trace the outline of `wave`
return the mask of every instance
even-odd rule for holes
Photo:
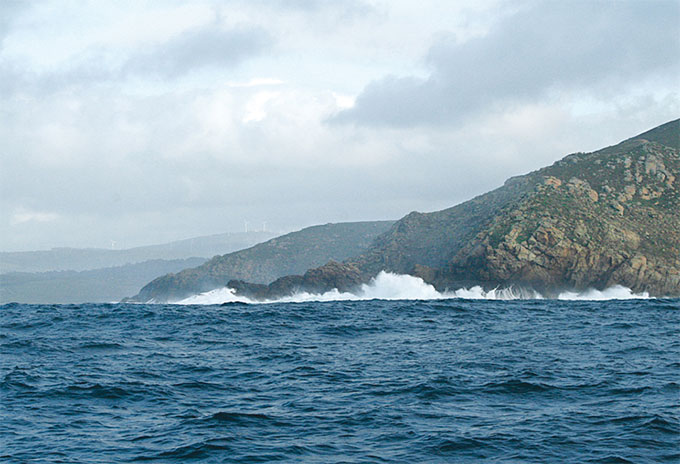
[[[511,300],[524,299],[544,299],[542,295],[534,290],[511,287],[486,290],[479,286],[448,291],[440,292],[431,285],[424,282],[421,278],[408,275],[402,275],[381,271],[369,284],[363,284],[355,293],[341,292],[336,289],[320,294],[301,292],[274,300],[268,300],[263,303],[297,302],[349,301],[378,299],[387,300],[423,300],[456,299]],[[650,298],[649,293],[636,294],[626,287],[617,285],[601,291],[593,289],[580,292],[564,291],[557,296],[559,300],[600,300]],[[204,305],[230,303],[262,303],[236,294],[234,289],[224,287],[188,297],[175,303],[185,305],[200,304]]]
[[[631,289],[620,285],[616,285],[603,290],[590,289],[582,292],[574,292],[566,291],[559,294],[558,299],[563,300],[589,300],[594,301],[615,300],[638,299],[649,299],[650,297],[649,293],[645,292],[638,294],[634,293]]]

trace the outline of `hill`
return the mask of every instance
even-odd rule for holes
[[[136,291],[149,280],[166,273],[173,272],[205,262],[205,258],[191,258],[180,260],[155,260],[115,267],[84,271],[58,271],[35,273],[8,273],[0,275],[0,305],[11,302],[40,304],[47,304],[116,302]]]
[[[210,258],[214,256],[246,248],[272,238],[275,234],[268,232],[248,232],[246,233],[228,233],[197,237],[163,244],[116,250],[89,248],[56,248],[49,250],[18,252],[0,252],[0,273],[21,272],[41,272],[66,270],[81,271],[120,266],[152,260],[179,260],[193,257]]]
[[[591,153],[574,153],[546,168],[510,179],[500,188],[448,209],[430,213],[413,212],[395,223],[387,232],[378,237],[369,249],[341,264],[333,262],[300,275],[287,276],[266,286],[236,281],[228,283],[242,294],[257,298],[270,298],[301,290],[318,292],[332,289],[349,290],[368,280],[382,270],[418,276],[441,291],[479,284],[487,288],[512,285],[534,288],[551,296],[561,290],[602,289],[616,284],[657,295],[680,296],[680,120],[675,120],[613,146]]]
[[[387,230],[394,223],[391,221],[362,222],[329,224],[310,227],[275,238],[247,249],[213,258],[201,266],[162,276],[145,285],[138,294],[127,300],[143,302],[152,301],[158,302],[175,301],[194,294],[224,286],[232,279],[241,279],[256,283],[264,284],[285,275],[301,273],[310,268],[317,267],[331,260],[343,260],[359,254],[367,249],[376,237]]]

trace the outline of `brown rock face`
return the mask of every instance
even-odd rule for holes
[[[530,286],[550,295],[565,289],[574,290],[622,285],[659,296],[680,296],[680,119],[617,145],[592,153],[573,154],[549,167],[512,180],[499,189],[448,210],[428,214],[412,213],[379,238],[373,248],[353,261],[364,271],[376,272],[377,268],[417,275],[441,290],[476,284],[491,287],[502,285]]]
[[[320,294],[336,289],[342,292],[352,291],[359,287],[364,281],[361,273],[357,267],[351,264],[345,264],[332,261],[318,268],[308,270],[304,275],[291,275],[280,278],[268,285],[252,284],[242,281],[230,281],[227,286],[236,290],[237,294],[258,300],[268,300],[302,292]]]

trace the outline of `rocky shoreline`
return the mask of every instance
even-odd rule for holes
[[[568,156],[549,167],[509,180],[503,187],[447,210],[431,213],[411,213],[396,223],[365,252],[342,263],[332,262],[301,275],[286,276],[264,286],[234,280],[227,284],[240,295],[255,299],[273,299],[299,292],[320,293],[332,290],[353,291],[383,270],[420,277],[440,291],[478,285],[486,289],[513,286],[533,289],[548,296],[567,290],[605,289],[617,284],[656,296],[680,297],[680,121],[676,120],[614,146],[591,153],[579,153]]]
[[[574,153],[545,168],[509,179],[502,187],[445,210],[429,213],[412,212],[377,235],[356,254],[328,261],[301,274],[281,274],[274,280],[254,282],[226,272],[211,281],[198,279],[182,290],[197,293],[222,286],[234,289],[236,294],[256,300],[274,299],[300,292],[321,293],[336,289],[342,292],[355,290],[383,271],[417,276],[441,291],[478,285],[486,289],[513,286],[533,289],[548,296],[567,290],[604,289],[618,284],[654,296],[680,297],[680,120],[675,120],[615,145],[590,153]],[[161,278],[145,287],[138,297],[153,295],[167,299],[176,292],[172,282],[177,278]],[[256,270],[263,264],[252,258],[237,264]],[[296,255],[283,253],[279,260],[296,260]]]

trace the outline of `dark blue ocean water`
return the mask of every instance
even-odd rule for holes
[[[377,301],[207,306],[130,305],[0,306],[0,461],[9,463],[226,462],[402,463],[475,462],[637,463],[680,462],[680,300],[590,302],[449,300],[445,301]]]

